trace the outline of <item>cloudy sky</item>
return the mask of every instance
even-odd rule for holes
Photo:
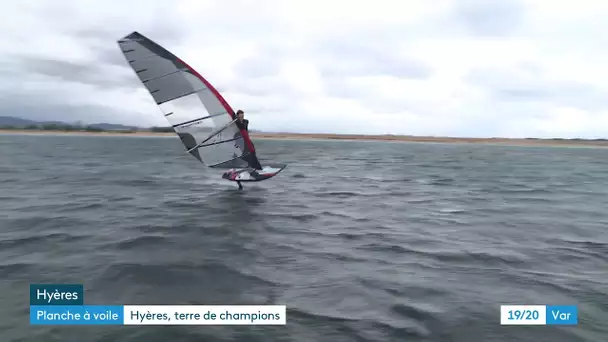
[[[3,3],[0,25],[0,114],[36,119],[134,124],[144,126],[168,124],[123,57],[115,41],[135,30],[154,40],[189,63],[215,85],[233,107],[245,109],[252,129],[272,131],[465,136],[486,137],[608,137],[608,21],[608,1],[512,0],[343,0],[258,0],[206,1],[200,0],[70,1],[19,0]]]

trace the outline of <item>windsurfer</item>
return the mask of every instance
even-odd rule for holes
[[[255,148],[252,143],[250,139],[249,141],[254,151],[249,151],[249,155],[247,157],[251,167],[257,170],[261,170],[262,167],[255,153]],[[236,113],[237,117],[236,124],[239,129],[244,130],[248,132],[248,127],[249,121],[244,118],[244,111],[239,109]]]
[[[237,117],[237,121],[236,123],[239,128],[239,129],[243,129],[247,131],[248,131],[248,126],[249,122],[248,120],[244,118],[244,111],[239,109],[236,113]]]
[[[252,148],[248,149],[248,154],[243,158],[248,161],[249,165],[255,169],[249,173],[250,175],[255,177],[259,175],[256,171],[263,169],[255,153],[255,147],[249,138],[249,142]],[[236,113],[237,117],[235,123],[238,128],[247,132],[248,134],[248,127],[249,121],[244,118],[244,111],[239,109]],[[240,181],[236,181],[240,190],[244,189]],[[232,172],[237,172],[233,168]]]

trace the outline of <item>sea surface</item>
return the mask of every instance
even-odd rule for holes
[[[88,342],[269,341],[460,341],[465,342],[488,341],[608,341],[608,149],[378,142],[257,140],[256,145],[261,162],[288,162],[288,167],[272,180],[246,185],[240,192],[235,184],[221,179],[221,171],[207,169],[186,153],[177,137],[119,137],[51,135],[0,135],[0,341]],[[260,304],[287,304],[286,326],[29,326],[29,283],[84,283],[86,304]],[[500,304],[578,305],[580,322],[575,326],[500,326]]]

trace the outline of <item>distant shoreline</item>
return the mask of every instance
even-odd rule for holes
[[[527,139],[507,138],[467,138],[445,137],[408,136],[386,135],[358,135],[336,134],[323,134],[267,133],[253,133],[251,137],[260,138],[294,140],[344,140],[377,141],[409,142],[432,143],[465,144],[494,144],[507,145],[530,146],[589,146],[608,147],[608,140],[560,139],[543,139],[531,138]]]
[[[530,138],[526,139],[506,138],[467,138],[445,137],[408,136],[388,135],[362,135],[340,134],[318,134],[296,133],[251,133],[252,138],[265,139],[296,140],[349,140],[372,141],[415,142],[450,143],[491,144],[538,146],[601,146],[608,147],[608,139],[589,140],[581,139],[544,139]],[[45,134],[50,135],[54,134],[77,135],[116,136],[176,136],[174,132],[130,131],[123,132],[117,131],[101,131],[97,132],[85,131],[73,131],[30,129],[0,129],[0,134]]]
[[[55,130],[33,129],[0,129],[0,134],[24,134],[51,135],[55,134],[70,135],[88,135],[111,136],[176,136],[175,132],[163,132],[141,131],[127,131],[123,132],[119,131],[88,131],[72,130],[68,131],[64,130]]]

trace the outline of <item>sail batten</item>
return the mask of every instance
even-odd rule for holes
[[[152,57],[157,57],[157,55],[152,54],[144,57],[140,57],[136,59],[138,60],[134,60],[128,59],[128,63],[134,63],[136,61],[143,61],[147,59],[154,58]]]
[[[182,72],[178,70],[170,73],[161,75],[156,77],[150,78],[142,81],[142,83],[145,83],[158,79],[172,74]]]
[[[184,93],[176,95],[175,95],[172,97],[166,99],[160,100],[157,101],[157,105],[160,105],[183,97],[186,96],[190,95],[195,94],[198,92],[196,91],[191,91],[193,92]],[[156,90],[159,91],[161,90]],[[160,96],[159,97],[160,99]]]
[[[204,120],[218,116],[228,114],[225,112],[221,113],[206,116],[194,119],[188,121],[173,125],[172,127],[180,127],[189,124]]]
[[[235,141],[243,138],[241,137],[236,137],[238,138],[234,138],[217,142],[206,144],[204,144],[200,147],[205,147],[219,144],[224,143]]]
[[[235,115],[228,104],[212,85],[190,66],[164,48],[137,32],[133,32],[117,42],[129,65],[161,110],[164,116],[173,128],[188,152],[204,164],[210,167],[241,168],[250,166],[245,157],[254,150],[246,131],[238,128],[235,124]]]
[[[195,146],[189,149],[188,152],[191,152],[200,148],[204,146],[204,143],[218,136],[224,131],[230,127],[234,124],[235,119],[227,124],[223,127],[213,132],[206,138]]]

